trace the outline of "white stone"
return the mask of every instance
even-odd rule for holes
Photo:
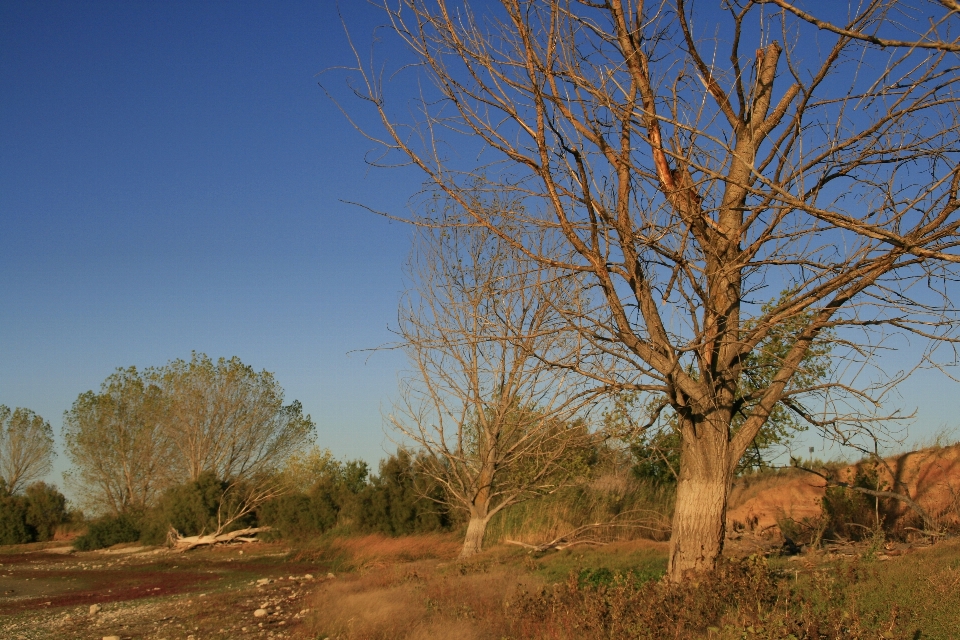
[[[261,608],[254,611],[254,616],[258,618],[267,616],[268,612],[264,609]]]
[[[305,574],[304,579],[308,580],[312,580],[313,579],[313,575],[311,574]]]
[[[101,605],[97,604],[94,604],[89,607],[89,613],[92,615],[99,613],[102,609]]]
[[[262,586],[270,583],[272,581],[268,578],[260,578],[262,579],[258,579],[256,584],[259,586]]]

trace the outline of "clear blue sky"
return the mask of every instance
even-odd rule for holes
[[[274,372],[290,399],[299,399],[318,424],[318,442],[341,457],[362,457],[374,464],[392,445],[384,440],[380,411],[394,393],[402,359],[397,353],[347,354],[387,342],[402,285],[400,269],[408,249],[408,229],[340,201],[349,200],[400,212],[421,181],[414,172],[369,170],[363,159],[372,145],[354,131],[317,85],[317,72],[351,61],[334,0],[306,2],[0,2],[0,404],[31,407],[49,420],[59,434],[62,415],[79,393],[94,388],[116,367],[161,365],[196,350],[214,357],[236,355],[249,365]],[[921,408],[917,436],[954,424],[956,384],[939,375],[925,375],[904,386],[902,405]],[[340,4],[356,41],[367,50],[381,15],[366,2],[349,0]]]
[[[369,172],[363,154],[373,146],[354,131],[317,85],[317,72],[350,61],[334,1],[307,2],[0,2],[0,404],[31,407],[49,420],[59,435],[63,414],[80,392],[94,388],[117,367],[159,365],[197,350],[213,357],[236,355],[252,367],[273,371],[290,399],[299,399],[318,424],[318,442],[341,456],[380,460],[385,448],[380,408],[396,390],[398,354],[346,355],[351,350],[374,347],[392,338],[385,328],[394,322],[409,234],[405,228],[340,201],[351,200],[400,211],[420,180],[406,172]],[[343,2],[344,14],[359,38],[369,43],[380,14],[365,2]]]

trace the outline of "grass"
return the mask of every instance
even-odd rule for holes
[[[647,541],[621,542],[598,548],[568,550],[537,557],[513,547],[498,546],[468,563],[456,563],[452,557],[391,563],[344,576],[325,584],[315,596],[307,627],[313,637],[355,640],[452,638],[473,640],[492,639],[594,640],[620,638],[814,639],[956,638],[960,623],[960,541],[954,540],[896,558],[872,555],[851,559],[837,559],[821,555],[802,556],[797,559],[752,557],[725,561],[715,575],[706,576],[697,584],[672,585],[658,579],[666,565],[665,545]],[[405,539],[397,546],[418,548],[414,540]]]

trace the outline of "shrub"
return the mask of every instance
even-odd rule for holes
[[[357,517],[359,527],[366,531],[379,532],[394,536],[448,530],[455,524],[455,517],[444,503],[441,486],[421,471],[424,461],[416,458],[405,449],[399,449],[397,453],[381,462],[379,472],[358,496]]]
[[[336,525],[338,509],[326,492],[310,496],[303,494],[295,494],[281,497],[265,503],[258,512],[258,521],[263,525],[272,527],[277,535],[286,538],[300,538],[325,532]]]
[[[6,492],[3,486],[0,495],[0,544],[4,545],[28,543],[34,541],[36,531],[27,522],[27,515],[29,506],[27,501],[23,496],[13,495]]]
[[[140,520],[141,542],[154,545],[165,543],[171,527],[178,533],[185,536],[208,534],[218,531],[222,522],[228,519],[239,507],[244,487],[219,479],[211,472],[203,472],[197,480],[171,487],[165,491],[156,507],[144,513]],[[254,525],[256,518],[252,513],[232,521],[223,531],[229,531]]]
[[[34,541],[47,541],[53,539],[58,527],[69,519],[66,507],[66,499],[63,494],[58,491],[56,487],[42,482],[37,482],[28,486],[25,491],[25,496],[27,504],[26,524],[35,531]]]
[[[133,514],[128,513],[115,516],[106,516],[90,523],[86,533],[76,539],[73,544],[74,548],[81,551],[89,551],[108,547],[122,543],[134,542],[140,539],[141,531],[140,518]]]
[[[52,539],[58,526],[67,521],[66,499],[54,486],[41,482],[36,482],[26,487],[23,495],[11,495],[0,479],[0,544],[21,544]]]

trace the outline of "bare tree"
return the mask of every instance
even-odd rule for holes
[[[515,503],[554,491],[583,471],[583,452],[591,441],[586,425],[576,415],[583,401],[570,381],[574,374],[546,365],[540,358],[564,359],[577,347],[555,307],[576,297],[575,278],[547,280],[548,276],[482,226],[450,226],[418,229],[410,273],[416,284],[402,306],[399,331],[413,368],[402,383],[402,397],[390,419],[397,430],[427,452],[423,471],[440,481],[451,506],[468,511],[469,521],[461,559],[480,552],[487,524],[495,514]]]
[[[74,468],[64,475],[76,488],[85,504],[96,511],[104,509],[116,514],[152,506],[156,499],[177,477],[174,445],[162,428],[161,390],[145,375],[132,367],[117,370],[102,383],[99,393],[88,391],[80,395],[64,416],[63,436],[67,454]]]
[[[956,31],[960,17],[954,2],[867,0],[815,18],[783,0],[732,0],[699,14],[684,0],[504,0],[476,15],[465,0],[385,0],[386,14],[415,61],[395,76],[358,58],[350,88],[379,115],[384,133],[367,132],[387,155],[420,167],[430,182],[499,236],[547,267],[587,278],[587,312],[566,314],[584,344],[577,370],[608,388],[660,395],[676,415],[681,438],[681,465],[668,566],[671,579],[712,568],[722,550],[728,492],[737,463],[775,409],[796,396],[819,397],[819,404],[800,417],[843,442],[874,429],[884,391],[907,374],[877,361],[880,350],[921,340],[918,362],[932,365],[936,345],[952,342],[958,314],[952,299],[958,240],[958,139]],[[525,226],[561,238],[567,251],[546,255],[475,206],[465,194],[480,173],[497,178],[496,188],[525,204]],[[757,389],[744,384],[743,363],[770,335],[784,325],[792,327],[776,371]],[[809,349],[827,332],[833,332],[835,372],[813,385],[793,384]],[[396,111],[386,95],[385,77],[420,87],[421,96]]]
[[[32,482],[41,478],[50,470],[54,451],[54,443],[50,423],[29,409],[19,407],[12,411],[6,405],[0,405],[0,479],[11,494],[17,492]]]

